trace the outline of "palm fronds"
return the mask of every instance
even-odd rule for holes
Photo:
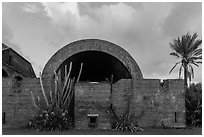
[[[171,49],[175,51],[169,54],[171,55],[181,59],[181,61],[177,62],[170,71],[169,73],[171,73],[177,65],[181,63],[181,65],[179,71],[179,79],[181,75],[181,71],[183,67],[185,72],[185,70],[188,72],[184,73],[184,78],[191,80],[194,76],[194,73],[192,65],[194,65],[198,67],[198,64],[202,63],[202,48],[199,46],[202,44],[202,40],[196,38],[198,37],[197,33],[194,33],[192,36],[188,33],[179,38],[178,36],[178,38],[173,40],[173,43],[169,43]]]

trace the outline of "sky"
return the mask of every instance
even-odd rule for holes
[[[121,2],[106,2],[89,3],[85,2],[73,3],[30,3],[20,2],[10,3],[2,2],[2,42],[12,48],[19,53],[31,63],[37,76],[43,69],[48,60],[61,48],[70,43],[77,40],[90,38],[107,40],[120,46],[130,53],[141,69],[144,78],[163,79],[174,78],[178,78],[178,67],[169,75],[170,70],[178,60],[177,58],[169,55],[172,51],[168,43],[173,43],[173,39],[180,37],[188,32],[191,34],[198,33],[198,39],[202,38],[202,2],[192,3],[182,2],[171,3],[167,2],[163,3],[159,2],[155,3],[145,2],[146,3],[138,2],[125,3]],[[202,82],[202,65],[194,68],[195,77],[192,82]]]

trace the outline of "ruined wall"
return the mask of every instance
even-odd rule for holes
[[[161,126],[162,123],[167,126],[176,127],[185,127],[185,97],[183,85],[183,80],[174,79],[170,80],[164,80],[164,83],[160,83],[160,80],[156,79],[143,79],[141,80],[135,81],[131,105],[131,113],[135,122],[136,122],[143,127],[156,126]],[[128,103],[132,88],[131,80],[127,79],[122,79],[117,82],[113,84],[111,97],[111,87],[109,83],[78,83],[75,88],[75,124],[77,128],[88,128],[88,123],[89,121],[88,114],[98,114],[97,122],[100,129],[110,129],[111,118],[109,113],[108,108],[112,102],[114,110],[118,116],[122,115],[126,112]],[[11,78],[2,78],[2,112],[6,112],[6,124],[2,124],[4,126],[16,127],[25,126],[33,114],[37,112],[33,104],[30,92],[32,90],[36,100],[38,95],[42,104],[44,104],[44,100],[42,96],[40,84],[39,79],[31,79],[23,77],[23,80],[21,81],[20,88],[15,88],[12,82],[13,82]]]
[[[134,76],[134,79],[139,79],[143,78],[142,72],[141,71],[138,65],[128,52],[119,46],[115,44],[104,40],[96,39],[84,39],[82,40],[76,41],[69,44],[65,46],[56,52],[49,60],[46,64],[43,70],[42,76],[44,85],[48,85],[48,89],[46,86],[46,89],[50,90],[51,86],[50,80],[51,81],[52,79],[54,74],[54,70],[57,70],[62,63],[72,56],[78,53],[86,51],[98,51],[106,53],[118,59],[127,69],[130,73],[133,79]],[[84,73],[84,68],[83,71]]]
[[[34,79],[24,78],[24,76],[20,84],[20,87],[16,87],[12,85],[16,84],[12,82],[15,82],[10,78],[2,78],[2,112],[5,112],[5,124],[3,124],[3,127],[17,127],[26,126],[27,122],[36,111],[35,107],[33,105],[30,90],[32,90],[36,96],[36,94],[39,94],[40,90],[40,88],[39,79]]]
[[[133,98],[132,110],[134,118],[134,122],[138,122],[138,124],[144,127],[153,126],[161,126],[163,123],[165,126],[176,127],[185,127],[185,98],[183,84],[183,80],[173,80],[175,79],[169,80],[165,80],[163,84],[160,83],[160,80],[154,79],[145,79],[137,81],[136,81]]]
[[[116,116],[120,116],[127,112],[128,107],[127,107],[130,100],[129,99],[131,94],[132,88],[131,79],[122,79],[117,82],[113,84],[112,92],[111,97],[112,102],[113,106],[113,108],[115,112],[118,115]]]
[[[76,128],[81,129],[86,129],[91,128],[87,125],[90,123],[90,118],[87,116],[90,114],[98,114],[97,121],[96,120],[97,125],[96,129],[109,129],[111,128],[110,121],[109,109],[110,103],[110,88],[111,88],[109,83],[92,83],[82,82],[84,83],[80,83],[76,84],[75,89],[75,124]]]

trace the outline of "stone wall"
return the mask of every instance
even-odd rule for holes
[[[143,77],[142,73],[138,65],[128,52],[119,46],[115,44],[104,40],[96,39],[83,39],[85,40],[81,40],[73,42],[65,46],[56,52],[49,60],[46,64],[43,70],[42,76],[43,78],[43,83],[49,86],[45,88],[49,91],[51,87],[50,81],[52,80],[54,73],[54,71],[58,69],[60,65],[64,62],[69,58],[74,55],[81,52],[88,51],[98,51],[106,53],[118,59],[127,69],[130,73],[133,79],[142,79]],[[84,68],[83,71],[84,73]]]
[[[27,77],[30,77],[35,78],[36,76],[32,67],[31,63],[29,62],[24,58],[12,49],[10,47],[9,49],[5,50],[2,51],[2,65],[4,65],[4,69],[7,68],[10,72],[10,74],[14,73],[15,71]]]
[[[2,78],[2,112],[5,112],[5,121],[6,123],[2,126],[7,127],[17,127],[26,126],[27,122],[36,111],[36,110],[33,104],[30,91],[31,89],[35,94],[35,95],[39,94],[40,88],[39,79],[35,79],[23,78],[20,84],[20,87],[16,87],[12,85],[16,84],[12,82],[15,82],[10,78]]]
[[[162,84],[159,79],[143,79],[135,81],[134,86],[133,94],[131,102],[131,113],[135,122],[136,122],[143,127],[156,126],[160,126],[163,122],[166,126],[181,127],[185,127],[185,97],[183,85],[183,80],[173,79],[169,80],[165,80]],[[111,85],[108,83],[88,83],[86,82],[78,83],[75,88],[75,124],[77,128],[88,128],[88,124],[89,120],[88,114],[98,114],[97,122],[98,124],[98,128],[109,129],[111,124],[108,108],[112,102],[115,113],[119,116],[125,113],[128,108],[128,104],[129,98],[131,94],[132,88],[131,80],[127,79],[122,79],[112,85],[112,92],[111,89]],[[13,85],[13,80],[10,78],[2,78],[2,112],[6,112],[6,122],[3,126],[17,127],[26,125],[28,121],[35,112],[36,114],[36,110],[33,104],[30,91],[32,90],[36,100],[38,95],[42,104],[44,104],[44,100],[42,96],[40,84],[39,79],[31,79],[23,77],[21,82],[20,87],[16,88]]]
[[[130,100],[129,99],[132,90],[131,79],[122,79],[117,82],[113,84],[113,87],[111,97],[112,102],[113,106],[113,108],[114,110],[117,115],[117,116],[121,116],[122,115],[126,112],[127,112],[128,107],[127,107]]]
[[[138,124],[144,127],[153,126],[161,126],[162,124],[166,126],[175,127],[185,127],[185,97],[183,85],[183,80],[174,79],[168,80],[164,80],[164,82],[160,84],[160,80],[156,79],[144,79],[142,80],[136,81],[132,103],[132,109],[134,120],[134,122],[138,122]]]
[[[109,83],[92,83],[82,82],[84,83],[80,83],[76,84],[75,89],[75,125],[77,129],[84,129],[91,128],[88,126],[90,122],[90,117],[89,119],[88,115],[92,115],[94,114],[98,115],[97,118],[96,125],[97,123],[96,129],[109,129],[111,128],[109,111],[110,101],[110,88],[111,88]]]

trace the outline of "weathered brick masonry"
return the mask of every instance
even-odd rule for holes
[[[75,124],[76,128],[82,129],[86,129],[90,127],[88,126],[90,119],[88,116],[92,114],[96,114],[98,115],[96,119],[98,124],[97,123],[97,128],[102,129],[110,129],[111,127],[109,111],[110,101],[110,88],[111,88],[109,83],[88,83],[84,82],[82,83],[78,83],[75,87]]]
[[[174,79],[164,80],[163,86],[160,82],[160,80],[156,79],[144,79],[136,82],[136,86],[134,89],[133,102],[132,113],[133,111],[134,120],[137,121],[140,125],[145,127],[150,126],[161,126],[162,122],[167,126],[174,127],[178,126],[183,127],[185,126],[185,97],[183,87],[183,80]]]
[[[160,126],[162,120],[169,126],[185,126],[185,104],[184,99],[183,80],[165,80],[163,86],[161,84],[159,79],[144,79],[136,81],[136,82],[133,94],[131,112],[134,117],[134,121],[139,123],[142,127],[155,126]],[[129,96],[131,92],[131,80],[127,79],[122,79],[114,84],[113,85],[113,90],[111,95],[111,89],[109,83],[91,83],[83,82],[76,85],[75,90],[75,124],[77,128],[88,128],[88,121],[89,119],[88,114],[98,114],[98,128],[111,128],[110,123],[111,121],[108,112],[108,108],[112,100],[113,107],[116,113],[119,116],[125,113],[127,109],[128,102]],[[2,100],[3,104],[2,108],[2,112],[6,112],[6,123],[4,126],[18,127],[19,126],[25,126],[32,115],[33,116],[35,114],[36,110],[33,104],[30,91],[33,91],[35,98],[37,98],[37,94],[43,102],[43,99],[40,86],[39,79],[29,79],[27,78],[23,79],[21,86],[21,93],[13,92],[16,90],[12,88],[12,80],[8,78],[3,78],[2,83]],[[174,116],[176,111],[176,117]]]
[[[36,78],[36,79],[25,78],[21,81],[20,86],[21,87],[16,88],[12,86],[14,84],[11,78],[3,78],[2,81],[2,112],[5,112],[5,121],[6,123],[2,126],[11,127],[17,127],[26,126],[26,125],[31,117],[36,111],[36,110],[32,102],[31,94],[30,92],[31,90],[34,92],[35,96],[38,95],[40,96],[40,88],[39,79]]]
[[[82,77],[88,79],[89,75],[87,77],[86,73],[94,64],[85,60],[80,60],[77,58],[71,58],[72,56],[77,55],[82,58],[87,54],[86,57],[91,56],[90,52],[84,52],[87,51],[94,51],[95,58],[88,58],[94,62],[95,64],[98,58],[100,63],[104,63],[104,67],[108,66],[110,70],[103,68],[97,68],[97,65],[95,66],[101,73],[108,74],[114,73],[118,80],[111,85],[110,82],[110,76],[102,78],[96,82],[90,81],[81,81],[75,85],[74,112],[75,126],[80,129],[89,128],[90,121],[95,122],[98,129],[111,129],[111,118],[108,109],[111,103],[118,117],[127,111],[129,102],[130,104],[130,111],[134,121],[135,122],[144,127],[153,126],[161,126],[162,124],[168,126],[185,126],[185,97],[183,84],[183,80],[177,79],[169,79],[162,82],[158,79],[143,79],[143,77],[139,67],[132,57],[125,50],[114,44],[106,41],[93,39],[91,40],[83,40],[71,43],[61,49],[55,54],[52,57],[45,66],[43,73],[43,83],[47,94],[49,94],[50,89],[52,88],[53,74],[54,70],[58,70],[64,68],[64,64],[69,66],[70,61],[76,64],[85,61],[83,65],[90,64],[92,65],[85,66],[82,72]],[[20,88],[17,89],[13,86],[12,79],[6,78],[2,78],[2,111],[6,113],[6,123],[2,126],[25,126],[27,123],[30,117],[36,113],[36,111],[32,101],[30,91],[33,91],[35,98],[38,96],[42,98],[42,96],[39,79],[35,78],[33,79],[25,78],[21,81]],[[97,57],[98,52],[106,54],[107,60],[106,60],[101,57]],[[125,79],[124,78],[123,71],[131,76]],[[96,78],[98,77],[93,75],[89,78]],[[104,62],[109,62],[109,64],[105,64]],[[79,54],[83,52],[85,54]]]

